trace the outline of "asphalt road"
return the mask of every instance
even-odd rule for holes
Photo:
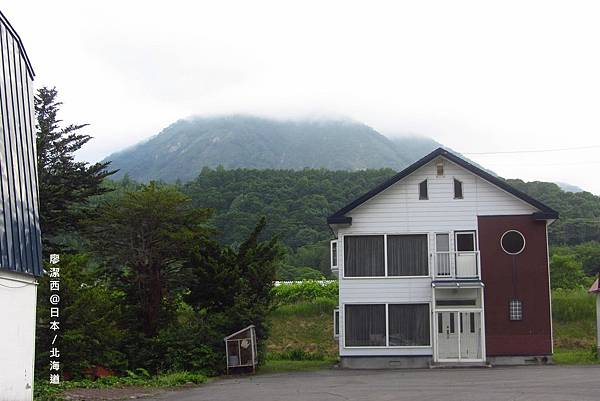
[[[307,372],[293,372],[220,379],[198,388],[167,393],[151,400],[176,401],[282,401],[377,400],[414,401],[418,400],[447,401],[498,401],[502,400],[537,401],[600,401],[600,366],[530,366],[525,367],[401,370],[388,371],[358,370],[327,370]]]

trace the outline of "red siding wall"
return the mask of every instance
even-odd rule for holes
[[[485,304],[486,350],[488,356],[517,355],[543,355],[552,353],[551,334],[549,283],[547,254],[546,231],[545,221],[536,221],[530,216],[479,216],[478,221],[482,279],[485,285]],[[506,254],[501,248],[500,239],[503,233],[512,229],[520,231],[525,236],[526,246],[522,253],[514,256]],[[523,301],[523,321],[509,321],[509,301],[514,298]],[[513,265],[515,272],[513,280]]]

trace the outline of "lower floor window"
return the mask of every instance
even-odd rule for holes
[[[386,319],[385,312],[386,306],[382,304],[375,305],[345,305],[345,346],[386,346]]]
[[[425,346],[430,345],[430,317],[428,304],[391,304],[388,306],[389,314],[389,346]]]
[[[364,346],[430,346],[430,317],[429,304],[355,304],[353,305],[345,305],[344,316],[345,326],[345,346],[349,347]]]

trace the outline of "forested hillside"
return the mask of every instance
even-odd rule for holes
[[[537,181],[525,183],[521,180],[507,180],[511,185],[550,206],[560,212],[560,219],[550,226],[550,240],[552,244],[559,244],[574,245],[593,240],[600,241],[600,197],[585,191],[579,192],[564,192],[557,184]]]
[[[235,115],[231,116],[196,118],[176,121],[155,136],[130,148],[109,156],[106,160],[112,161],[112,167],[119,169],[116,178],[127,174],[137,181],[161,180],[169,182],[193,180],[203,167],[250,168],[294,169],[313,168],[325,168],[333,170],[357,170],[371,168],[392,168],[398,171],[441,145],[432,139],[414,136],[390,139],[365,124],[348,120],[279,120],[249,116]]]
[[[392,169],[367,170],[354,172],[307,169],[299,171],[287,170],[270,170],[239,169],[231,170],[205,168],[195,180],[183,185],[182,190],[191,197],[196,205],[216,209],[215,223],[220,232],[219,237],[224,243],[236,243],[246,237],[260,216],[265,215],[268,220],[265,235],[277,235],[288,248],[288,264],[296,268],[314,267],[326,274],[329,272],[327,242],[332,237],[326,222],[326,216],[394,174]],[[537,182],[525,183],[519,180],[508,180],[512,185],[542,201],[560,212],[562,218],[550,226],[550,242],[554,245],[562,244],[573,245],[591,241],[600,241],[600,198],[586,192],[572,193],[562,191],[556,184]]]

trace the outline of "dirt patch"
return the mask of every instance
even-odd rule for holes
[[[585,349],[587,350],[592,348],[595,343],[595,339],[587,338],[576,338],[563,337],[559,338],[555,338],[554,342],[556,347],[567,349]]]
[[[160,388],[132,386],[117,388],[87,389],[71,389],[66,391],[63,395],[64,400],[77,401],[111,401],[129,399],[141,399],[149,397],[157,396],[166,392],[174,392],[188,389],[198,387],[197,384],[191,383],[174,387],[166,387]]]
[[[91,401],[104,401],[142,398],[159,395],[165,391],[164,389],[143,387],[125,387],[121,388],[88,389],[75,389],[67,390],[64,394],[64,400]]]

